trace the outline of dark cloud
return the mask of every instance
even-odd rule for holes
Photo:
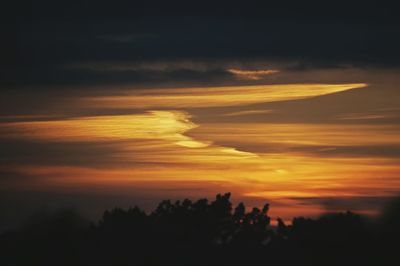
[[[310,5],[296,2],[288,4],[264,3],[235,5],[231,3],[197,3],[178,4],[162,1],[150,4],[139,4],[135,1],[124,1],[120,4],[106,1],[80,1],[78,5],[65,1],[27,1],[25,5],[17,5],[18,13],[7,21],[15,26],[7,30],[2,47],[2,53],[7,60],[2,60],[1,84],[2,88],[65,85],[125,84],[161,83],[172,79],[190,82],[200,82],[207,79],[226,78],[227,74],[223,69],[227,62],[277,61],[282,62],[297,62],[288,69],[297,70],[353,66],[360,67],[378,66],[383,67],[399,66],[400,27],[398,16],[389,5],[373,5],[365,2],[361,5],[347,3],[343,5],[338,3]],[[64,67],[71,64],[128,62],[132,64],[150,63],[155,61],[178,62],[184,60],[219,63],[221,67],[199,71],[191,69],[152,71],[104,71],[100,73],[79,69],[72,70]]]
[[[115,165],[116,163],[112,156],[116,148],[110,143],[82,142],[39,142],[24,140],[16,140],[0,140],[0,166],[19,165],[43,165],[47,166],[51,165],[66,166],[102,167],[106,166]],[[119,161],[120,166],[125,163]]]
[[[229,78],[233,78],[232,74],[228,73],[223,69],[211,69],[203,71],[188,69],[158,70],[107,70],[99,71],[83,69],[48,68],[44,67],[35,69],[25,69],[21,71],[22,79],[17,79],[12,86],[23,87],[49,87],[53,86],[60,87],[65,87],[71,90],[75,90],[79,89],[83,86],[87,87],[92,86],[128,85],[143,86],[150,84],[154,86],[166,86],[170,84],[176,85],[184,83],[209,84],[217,81],[221,82]]]
[[[51,19],[55,20],[86,19],[96,19],[100,20],[109,19],[136,20],[149,17],[151,18],[183,16],[198,16],[210,18],[225,18],[271,20],[276,19],[305,20],[346,20],[351,21],[355,20],[382,21],[398,21],[397,14],[391,5],[387,5],[384,1],[334,1],[321,3],[320,1],[249,1],[245,3],[232,1],[204,1],[198,2],[153,0],[140,2],[125,0],[118,0],[111,3],[105,0],[94,1],[90,0],[84,0],[74,3],[64,0],[55,2],[50,0],[28,0],[24,1],[17,1],[11,5],[20,11],[18,18],[23,18],[27,20],[36,20]]]

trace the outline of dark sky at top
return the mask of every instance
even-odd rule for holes
[[[238,61],[247,63],[247,68],[257,68],[257,62],[283,62],[288,69],[299,71],[312,68],[375,67],[393,68],[399,66],[400,22],[396,6],[381,2],[320,1],[315,3],[300,1],[244,1],[239,3],[224,1],[188,1],[182,2],[160,1],[15,1],[4,6],[2,20],[5,34],[1,46],[1,87],[11,89],[55,86],[110,84],[134,84],[161,83],[169,80],[189,82],[213,81],[230,77],[225,69],[227,64]],[[207,66],[200,68],[184,66],[160,69],[118,69],[108,68],[101,72],[88,69],[87,65],[130,64],[151,64],[155,62],[183,62],[201,62]]]

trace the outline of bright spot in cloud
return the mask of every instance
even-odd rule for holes
[[[278,73],[280,72],[279,70],[275,70],[271,69],[267,70],[249,70],[231,69],[226,70],[240,79],[255,80],[260,80],[265,76]]]

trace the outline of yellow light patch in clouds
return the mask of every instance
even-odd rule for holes
[[[240,79],[256,80],[260,80],[261,79],[265,76],[278,73],[281,71],[277,70],[270,69],[266,70],[248,70],[232,69],[228,69],[227,71],[233,74]]]
[[[239,86],[182,88],[121,91],[119,95],[86,97],[81,100],[80,105],[95,108],[102,108],[123,109],[130,108],[134,109],[159,108],[202,108],[224,106],[236,106],[253,104],[258,103],[282,101],[300,99],[333,93],[359,88],[367,87],[367,84],[361,83],[356,83],[352,84],[291,84]]]
[[[7,123],[3,124],[2,128],[4,132],[3,137],[10,136],[23,136],[29,138],[48,140],[71,141],[88,141],[111,140],[148,139],[159,139],[169,141],[181,146],[192,147],[203,147],[208,146],[208,143],[196,141],[189,137],[183,135],[183,133],[198,126],[189,120],[190,115],[184,112],[176,111],[150,111],[143,114],[87,117],[80,117],[71,119],[50,121],[17,122]]]
[[[257,155],[239,151],[233,148],[216,146],[208,141],[199,141],[185,135],[186,132],[199,126],[189,120],[190,114],[180,111],[149,111],[143,114],[85,117],[81,117],[63,120],[3,123],[0,129],[2,138],[14,138],[31,139],[44,141],[77,142],[112,142],[123,160],[133,154],[137,154],[136,160],[142,162],[173,162],[180,158],[180,162],[202,161],[206,160],[223,161],[246,157],[252,157]],[[198,149],[198,151],[187,151],[187,149]],[[176,146],[185,147],[184,151]]]

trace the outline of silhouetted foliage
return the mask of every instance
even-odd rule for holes
[[[0,265],[8,266],[15,265],[196,265],[324,265],[387,265],[397,261],[397,251],[399,236],[399,204],[387,210],[375,227],[357,215],[350,212],[327,215],[317,219],[295,218],[290,226],[278,217],[276,226],[271,226],[271,220],[268,215],[269,207],[267,203],[262,209],[254,208],[247,212],[243,202],[233,208],[230,199],[230,193],[217,195],[213,202],[203,198],[194,202],[187,200],[173,202],[166,200],[161,202],[153,212],[147,213],[136,206],[127,210],[117,208],[104,212],[103,216],[97,224],[90,223],[71,210],[60,211],[53,214],[39,214],[19,230],[6,232],[0,235]]]

